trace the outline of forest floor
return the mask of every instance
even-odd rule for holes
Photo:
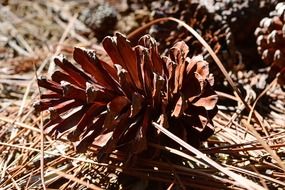
[[[115,162],[101,163],[96,161],[96,157],[91,150],[83,154],[76,153],[72,144],[64,139],[58,139],[43,133],[42,127],[49,114],[45,112],[40,114],[34,111],[33,104],[40,98],[40,90],[37,84],[37,77],[42,76],[49,76],[56,68],[53,62],[54,57],[61,54],[71,57],[74,47],[82,47],[98,51],[102,50],[100,42],[102,36],[96,36],[92,30],[86,26],[80,17],[90,2],[86,0],[74,1],[55,0],[49,1],[15,1],[4,1],[0,6],[0,153],[0,189],[88,189],[150,189],[154,188],[183,189],[251,189],[285,189],[285,91],[281,88],[276,79],[269,83],[265,83],[269,68],[243,69],[228,72],[228,76],[232,79],[243,96],[241,100],[230,86],[228,80],[224,78],[222,83],[223,87],[216,87],[219,98],[218,107],[219,111],[213,120],[215,132],[199,149],[200,156],[195,155],[187,150],[166,149],[173,154],[178,155],[187,161],[182,165],[171,165],[148,160],[142,160],[149,169],[135,168],[127,168]],[[141,25],[137,20],[143,20],[150,13],[142,10],[130,15],[119,15],[117,28],[113,29],[126,34]],[[126,3],[116,7],[119,12],[126,8]],[[112,159],[119,159],[115,152]]]

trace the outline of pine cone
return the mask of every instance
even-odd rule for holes
[[[214,11],[221,16],[224,21],[228,24],[232,33],[232,36],[238,50],[241,54],[243,59],[243,63],[249,68],[259,68],[260,66],[255,63],[260,63],[261,61],[256,50],[255,38],[254,37],[254,32],[260,21],[264,17],[272,10],[277,3],[277,0],[216,0],[209,6],[214,7]]]
[[[275,10],[271,12],[269,17],[265,17],[265,18],[261,20],[260,25],[261,26],[256,29],[255,33],[257,40],[256,42],[258,47],[258,51],[264,63],[271,66],[271,70],[269,74],[269,81],[274,78],[279,71],[280,73],[278,80],[281,85],[285,85],[285,15],[285,3],[280,3],[276,5]]]
[[[167,56],[159,56],[156,40],[147,35],[143,36],[135,47],[131,47],[130,42],[122,35],[117,33],[115,37],[106,37],[103,41],[103,47],[112,60],[108,63],[99,59],[93,51],[75,48],[73,58],[82,68],[78,68],[63,57],[57,57],[54,61],[62,70],[55,71],[50,79],[42,78],[38,79],[38,85],[49,90],[41,95],[41,100],[34,105],[37,111],[49,110],[50,114],[50,119],[44,126],[46,132],[50,134],[68,133],[67,138],[75,143],[78,152],[83,152],[92,144],[102,147],[98,157],[100,158],[120,147],[121,150],[131,154],[138,154],[148,149],[148,142],[159,143],[160,133],[151,126],[152,122],[156,122],[172,131],[186,141],[196,145],[205,140],[213,133],[212,119],[217,111],[216,105],[217,95],[211,88],[214,82],[213,77],[209,72],[208,64],[200,55],[190,59],[187,55],[189,50],[187,45],[182,41],[175,44],[169,51]]]
[[[94,31],[95,36],[101,41],[103,38],[109,34],[112,34],[118,20],[118,14],[117,12],[113,7],[108,4],[99,4],[94,6],[93,6],[82,11],[82,12],[80,16],[80,20],[82,20],[85,25],[89,27],[92,31]]]

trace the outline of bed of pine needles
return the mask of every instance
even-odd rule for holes
[[[43,124],[48,115],[35,113],[33,103],[39,99],[40,91],[37,85],[36,77],[43,74],[47,75],[54,70],[53,57],[60,53],[70,56],[74,46],[98,49],[96,38],[87,38],[84,34],[92,32],[78,20],[78,13],[88,1],[71,1],[54,0],[46,2],[36,1],[9,1],[9,6],[0,5],[0,153],[0,189],[4,190],[13,189],[118,189],[122,188],[133,189],[144,189],[154,187],[159,187],[159,182],[167,184],[169,189],[173,189],[175,183],[182,189],[188,189],[189,185],[195,189],[237,189],[246,189],[246,185],[252,189],[285,189],[285,93],[274,79],[270,84],[265,84],[263,79],[267,74],[267,68],[252,71],[242,70],[235,74],[227,74],[242,93],[241,100],[236,94],[236,90],[229,87],[227,92],[219,92],[218,113],[214,119],[215,134],[197,151],[185,148],[189,151],[178,150],[167,147],[157,147],[174,155],[178,155],[186,161],[184,166],[141,159],[141,164],[147,169],[135,168],[131,167],[127,168],[117,163],[124,159],[124,155],[114,152],[109,163],[98,163],[94,157],[95,150],[82,154],[76,154],[71,143],[60,139],[55,139],[43,133]],[[183,143],[166,132],[174,143]],[[262,90],[257,90],[257,85],[262,86]],[[225,78],[225,86],[230,82]],[[244,182],[245,188],[239,185]]]

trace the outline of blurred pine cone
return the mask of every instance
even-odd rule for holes
[[[266,17],[261,20],[260,25],[256,30],[255,33],[257,40],[256,42],[258,47],[258,51],[264,63],[268,65],[271,65],[271,69],[269,75],[269,81],[274,78],[279,71],[280,73],[278,80],[281,85],[285,85],[285,3],[278,3],[274,11],[270,12],[269,17]]]
[[[268,14],[272,10],[273,10],[278,1],[276,0],[213,0],[208,6],[213,7],[213,11],[220,15],[225,22],[229,25],[235,43],[238,50],[242,54],[243,63],[249,68],[260,68],[260,63],[261,61],[259,57],[256,49],[256,45],[255,41],[254,32],[256,28],[259,24],[260,20]]]
[[[196,30],[203,38],[214,50],[223,63],[225,63],[226,68],[231,69],[239,62],[235,46],[233,42],[231,32],[228,26],[217,14],[209,12],[207,8],[198,1],[190,0],[185,0],[163,1],[154,1],[151,6],[153,19],[165,17],[172,17],[180,19]],[[188,56],[192,56],[201,54],[210,62],[211,68],[219,82],[224,79],[218,68],[214,68],[216,64],[211,64],[213,61],[207,51],[199,41],[183,27],[173,22],[168,22],[166,23],[152,26],[149,32],[159,42],[161,49],[166,49],[170,48],[172,44],[181,40],[185,41],[190,48]]]
[[[107,4],[97,4],[93,6],[89,7],[82,11],[82,12],[79,18],[83,21],[83,23],[87,26],[93,31],[95,35],[100,41],[106,36],[113,33],[113,29],[114,30],[118,20],[118,14],[116,10],[113,7],[106,3]]]
[[[51,119],[44,126],[46,132],[56,135],[60,133],[68,133],[67,138],[75,143],[77,151],[84,152],[92,143],[102,148],[97,158],[105,157],[114,150],[118,149],[130,154],[138,154],[148,149],[148,142],[160,143],[160,133],[151,126],[152,122],[156,122],[172,131],[181,138],[190,143],[197,145],[213,134],[213,128],[212,119],[217,111],[216,105],[217,95],[212,89],[214,81],[212,76],[209,72],[208,63],[200,56],[196,56],[190,59],[187,55],[189,50],[187,45],[182,41],[177,43],[171,48],[166,56],[159,56],[156,40],[147,35],[143,36],[135,47],[131,47],[130,42],[122,35],[117,33],[115,37],[106,37],[103,41],[103,46],[110,58],[111,62],[105,62],[99,59],[93,51],[75,48],[73,58],[82,68],[78,68],[63,57],[55,58],[55,62],[62,70],[55,71],[50,79],[42,78],[38,79],[39,86],[50,90],[41,95],[41,100],[34,105],[37,111],[49,110]]]

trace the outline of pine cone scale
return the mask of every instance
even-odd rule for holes
[[[85,89],[86,85],[86,81],[92,81],[90,77],[77,68],[71,63],[69,61],[62,57],[58,57],[54,59],[55,64],[61,68],[63,70],[76,82],[78,86],[84,89]]]
[[[85,101],[86,99],[86,95],[85,90],[78,87],[74,85],[64,81],[65,82],[62,82],[61,86],[63,90],[63,97],[69,99],[67,98],[72,98],[78,100]]]
[[[116,82],[112,78],[108,72],[107,73],[103,65],[96,56],[95,53],[91,52],[92,51],[83,50],[79,48],[75,48],[74,51],[73,57],[76,62],[80,64],[82,69],[86,72],[90,74],[94,79],[99,85],[103,87],[103,86],[109,90],[117,90],[117,86]]]
[[[48,122],[44,127],[45,131],[50,134],[52,135],[53,134],[56,132],[56,134],[58,133],[62,133],[69,130],[77,125],[77,124],[84,114],[84,113],[86,110],[86,108],[84,106],[81,110],[77,110],[77,111],[73,113],[69,116],[63,119],[63,118],[56,123],[56,125],[55,126],[53,122]],[[52,121],[51,119],[50,121]]]
[[[78,83],[71,78],[70,75],[62,71],[56,70],[58,71],[56,71],[52,74],[51,79],[55,82],[59,84],[62,80],[63,80],[72,84],[77,85]]]
[[[49,80],[45,78],[42,77],[37,80],[39,86],[43,87],[59,94],[62,95],[63,91],[62,93],[62,89],[60,85],[58,85],[60,84],[51,80]]]
[[[115,39],[108,37],[105,38],[103,42],[103,46],[113,62],[115,64],[119,65],[126,70],[126,74],[125,78],[128,85],[135,89],[141,87],[137,75],[134,73],[138,73],[137,69],[137,65],[134,52],[131,49],[130,45],[122,44],[123,39],[117,35]],[[121,45],[119,47],[118,43],[119,44]],[[138,86],[134,85],[137,84]]]
[[[85,129],[89,128],[90,125],[92,125],[92,119],[89,118],[95,118],[104,110],[105,106],[103,105],[98,104],[94,103],[88,108],[86,110],[83,115],[80,119],[78,123],[77,122],[76,127],[73,131],[73,132],[68,134],[68,139],[73,142],[78,141],[80,140],[80,136],[84,131]]]

